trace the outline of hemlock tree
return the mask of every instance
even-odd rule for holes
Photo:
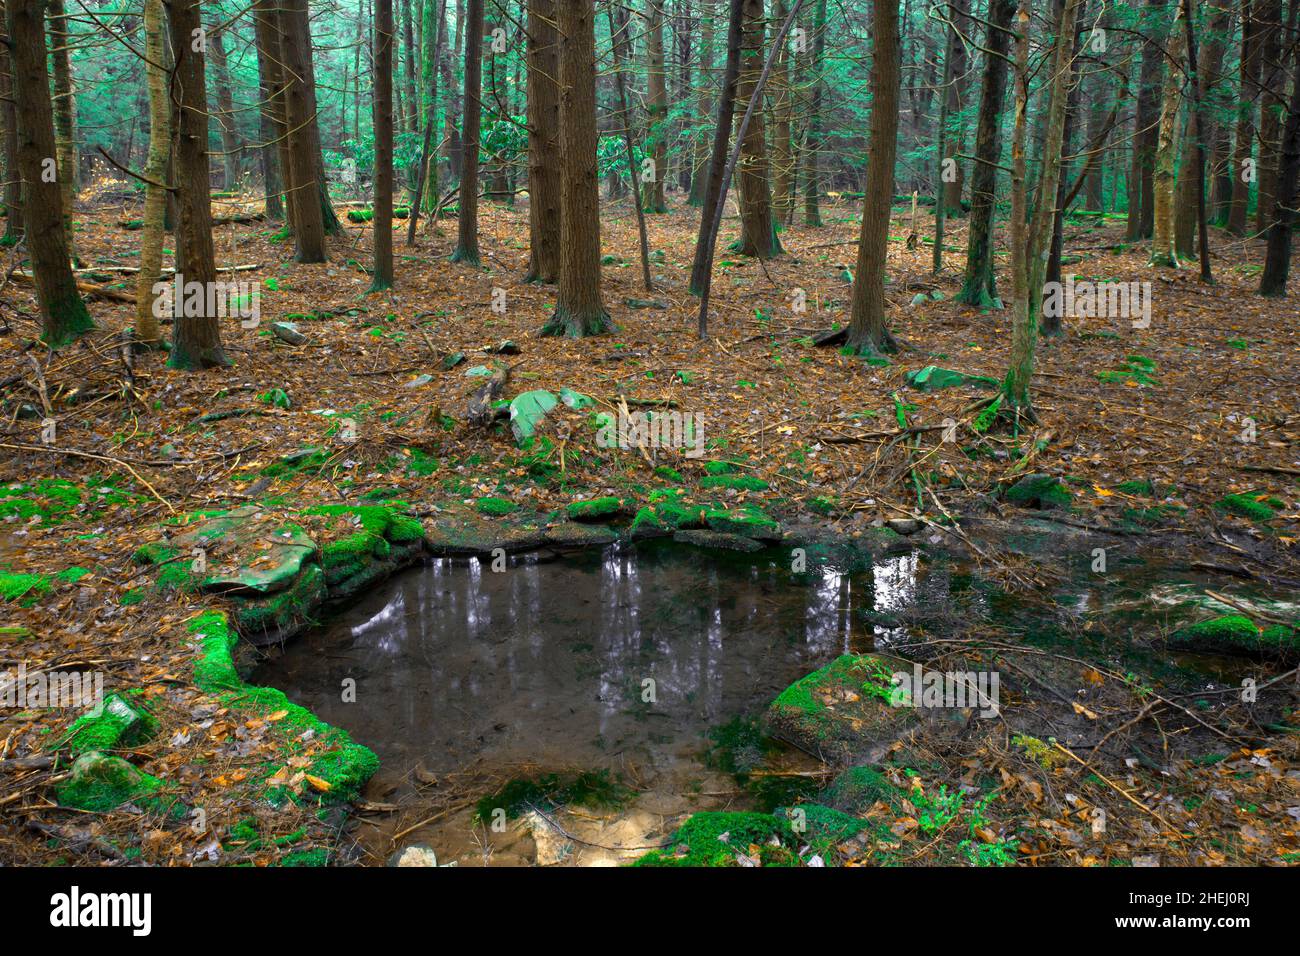
[[[295,238],[296,262],[317,263],[326,261],[324,209],[319,199],[319,191],[324,185],[318,176],[319,134],[316,125],[313,80],[308,68],[307,49],[311,44],[310,34],[304,35],[306,0],[281,0],[277,8],[270,0],[263,0],[268,16],[274,16],[279,49],[271,53],[282,65],[280,73],[284,86],[284,102],[288,165],[284,173],[292,211],[290,216]]]
[[[845,345],[859,355],[870,356],[896,351],[897,345],[887,327],[884,288],[890,215],[892,206],[899,112],[901,65],[898,0],[873,0],[873,52],[871,72],[872,104],[870,120],[870,139],[862,221],[852,296],[852,313]]]
[[[15,103],[18,171],[23,180],[23,208],[26,237],[42,319],[42,340],[53,349],[65,346],[95,326],[79,294],[70,263],[60,191],[55,158],[55,140],[41,0],[6,0],[5,6]]]
[[[371,223],[374,239],[372,292],[391,289],[394,279],[393,243],[392,232],[394,175],[393,170],[393,55],[394,23],[392,0],[374,0],[373,55],[374,203]]]
[[[216,280],[216,273],[210,204],[208,146],[209,123],[205,84],[203,29],[200,22],[198,0],[164,0],[175,63],[171,89],[179,104],[179,122],[175,139],[175,171],[178,212],[177,231],[177,259],[183,266],[185,287],[197,283],[206,293],[202,296],[186,296],[183,304],[178,300],[174,305],[175,325],[168,365],[173,368],[191,370],[231,365],[222,347],[218,317],[207,312],[212,298],[206,294]]]
[[[478,242],[478,210],[479,146],[482,107],[481,102],[482,46],[484,16],[482,0],[468,0],[466,14],[466,33],[464,53],[464,86],[462,134],[462,160],[458,201],[459,210],[457,244],[450,258],[454,262],[462,262],[477,266],[480,261]]]
[[[555,312],[542,330],[543,335],[564,335],[576,338],[610,331],[610,320],[601,296],[599,197],[595,84],[594,6],[592,0],[556,0],[558,29],[560,36],[560,135],[562,195],[560,272]]]

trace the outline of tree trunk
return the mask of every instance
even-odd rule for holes
[[[742,232],[737,249],[742,254],[765,260],[780,255],[782,250],[775,228],[771,202],[763,109],[758,109],[753,114],[742,145],[739,180]],[[741,102],[747,102],[751,96],[763,65],[765,37],[763,0],[744,0],[745,22],[741,69],[736,95]]]
[[[1154,205],[1153,199],[1155,158],[1158,142],[1161,78],[1164,65],[1165,28],[1154,21],[1161,17],[1166,0],[1147,0],[1146,17],[1150,23],[1148,40],[1144,43],[1140,61],[1137,102],[1128,205],[1127,239],[1133,241],[1147,238],[1153,235]]]
[[[1203,101],[1200,109],[1188,109],[1185,142],[1179,171],[1175,207],[1175,251],[1181,258],[1190,259],[1194,254],[1198,220],[1198,185],[1205,176],[1203,158],[1198,150],[1214,135],[1213,124],[1207,121],[1203,134],[1200,124],[1200,114],[1210,115]],[[1197,59],[1198,86],[1202,97],[1221,82],[1220,74],[1225,50],[1224,35],[1230,26],[1231,16],[1227,5],[1210,6]]]
[[[394,278],[393,244],[392,231],[394,180],[393,163],[394,118],[393,113],[393,55],[395,32],[392,0],[375,0],[374,12],[373,59],[374,200],[372,221],[374,249],[371,293],[392,288]]]
[[[161,0],[144,0],[145,65],[149,104],[150,135],[144,177],[152,182],[147,185],[136,296],[135,336],[140,343],[149,348],[162,344],[158,318],[154,313],[152,287],[160,279],[167,191],[160,184],[165,181],[171,144],[170,111],[166,75],[163,68],[163,9]]]
[[[699,65],[699,85],[696,109],[697,121],[701,124],[707,124],[709,99],[708,91],[714,66],[713,52],[714,34],[714,12],[712,0],[699,0],[701,15],[701,35]],[[692,140],[691,179],[688,204],[695,207],[703,206],[708,174],[709,141],[704,131],[700,130],[695,133]]]
[[[1183,64],[1185,43],[1181,18],[1181,7],[1175,7],[1173,23],[1166,44],[1168,58],[1162,94],[1162,108],[1154,175],[1153,207],[1154,211],[1152,247],[1149,266],[1179,268],[1179,263],[1174,243],[1174,194],[1176,161],[1179,145],[1177,122],[1181,103],[1180,89],[1184,72]]]
[[[0,240],[0,246],[13,246],[19,242],[24,232],[22,194],[22,176],[19,166],[17,116],[15,106],[13,73],[8,44],[0,43],[0,115],[4,128],[4,170],[5,174],[4,197],[6,224],[4,236]],[[0,2],[0,21],[4,20],[4,4]]]
[[[898,0],[874,0],[872,8],[873,50],[871,73],[872,101],[870,120],[870,138],[862,222],[852,294],[852,310],[846,345],[857,354],[869,356],[895,351],[897,346],[886,324],[886,302],[884,288],[890,219],[894,189],[894,172],[897,144],[901,74]]]
[[[773,145],[774,186],[773,207],[776,222],[788,225],[792,220],[794,205],[794,156],[792,140],[793,107],[792,101],[790,54],[788,44],[779,49],[771,76],[771,92],[770,99],[774,116]],[[776,22],[783,22],[788,12],[786,0],[774,0],[773,17]]]
[[[26,237],[42,319],[42,339],[50,348],[61,348],[95,327],[78,291],[70,264],[58,178],[48,164],[55,153],[53,114],[46,62],[46,47],[40,0],[5,0],[16,110],[18,169],[22,177]]]
[[[260,134],[263,140],[262,153],[265,182],[267,216],[273,218],[285,218],[291,230],[295,227],[293,217],[295,197],[290,183],[291,163],[285,115],[285,97],[279,37],[271,0],[256,0],[252,11],[262,104],[259,122]]]
[[[996,187],[1001,149],[1000,128],[1006,89],[1007,64],[1006,56],[1010,43],[1010,25],[1016,9],[1014,0],[991,0],[988,29],[984,44],[987,49],[976,134],[975,163],[971,178],[971,208],[964,285],[957,297],[958,301],[983,309],[1000,307],[993,261],[993,224],[996,201]]]
[[[180,107],[175,166],[178,208],[177,241],[178,262],[183,263],[183,278],[178,264],[177,279],[187,290],[196,284],[204,294],[175,302],[175,324],[168,366],[173,368],[189,370],[231,365],[222,347],[217,314],[210,314],[208,290],[215,289],[216,273],[212,230],[207,142],[209,122],[204,70],[204,56],[194,39],[200,29],[199,5],[191,0],[165,0],[175,64],[171,90]]]
[[[1028,97],[1027,36],[1029,29],[1028,0],[1024,0],[1017,16],[1017,88],[1013,153],[1012,246],[1014,296],[1011,364],[1001,394],[1010,415],[1034,420],[1030,390],[1047,263],[1046,256],[1054,225],[1064,142],[1065,123],[1078,13],[1083,0],[1064,0],[1058,26],[1049,83],[1050,97],[1045,116],[1045,136],[1042,168],[1027,234],[1023,225],[1026,208],[1024,177],[1025,112]]]
[[[1255,178],[1252,170],[1253,154],[1255,97],[1260,77],[1260,42],[1254,14],[1254,0],[1241,0],[1242,38],[1237,102],[1238,108],[1235,145],[1232,162],[1232,198],[1228,214],[1227,231],[1234,236],[1244,236],[1248,228],[1248,209],[1250,184]]]
[[[712,243],[712,218],[722,192],[722,181],[727,161],[739,74],[743,36],[744,0],[729,0],[729,20],[727,42],[727,57],[718,102],[718,108],[703,206],[694,254],[689,289],[693,295],[700,295],[704,287]]]
[[[1266,297],[1285,297],[1292,250],[1292,235],[1297,202],[1300,197],[1300,81],[1293,85],[1282,143],[1282,159],[1277,182],[1275,206],[1268,232],[1266,258],[1259,290],[1260,295]]]
[[[817,0],[811,30],[812,46],[810,67],[811,87],[806,143],[804,154],[804,221],[807,226],[818,227],[822,225],[819,206],[819,154],[821,146],[821,112],[824,86],[823,69],[825,44],[826,0]]]
[[[78,178],[75,121],[75,103],[69,45],[69,34],[64,2],[60,0],[46,0],[46,14],[49,30],[53,76],[55,140],[62,212],[70,255],[76,256],[74,224],[75,205],[78,194]]]
[[[280,58],[285,89],[288,165],[286,169],[286,182],[289,193],[297,261],[307,263],[326,262],[324,209],[318,198],[320,187],[314,153],[319,156],[319,139],[315,137],[314,98],[309,91],[313,81],[304,56],[304,47],[310,47],[310,35],[303,36],[296,4],[305,7],[305,0],[278,0],[280,6],[272,6],[277,0],[264,0],[269,16],[275,11],[279,37]]]
[[[1261,46],[1261,78],[1259,94],[1260,110],[1258,173],[1258,192],[1256,212],[1255,231],[1261,235],[1269,228],[1275,208],[1275,196],[1280,154],[1278,141],[1281,129],[1280,115],[1284,107],[1283,92],[1287,76],[1282,66],[1282,38],[1284,31],[1281,0],[1259,0],[1256,9]]]
[[[668,175],[667,162],[668,107],[665,70],[663,10],[661,4],[666,0],[645,0],[647,7],[645,15],[647,88],[646,111],[647,133],[644,149],[653,162],[652,180],[646,182],[638,170],[633,171],[634,180],[641,183],[642,208],[649,213],[665,213],[667,209],[664,191],[664,182]]]
[[[530,261],[526,280],[553,284],[558,277],[560,265],[561,201],[561,169],[563,162],[559,146],[560,91],[558,85],[560,40],[555,29],[555,0],[529,0],[527,107],[528,111],[529,167]]]
[[[959,218],[966,215],[961,203],[964,186],[964,166],[960,160],[964,137],[961,116],[967,85],[966,75],[968,67],[965,43],[957,32],[950,29],[945,56],[945,73],[948,78],[945,103],[948,125],[957,127],[945,131],[943,157],[952,161],[949,165],[955,175],[943,184],[943,202],[946,217]],[[968,33],[972,24],[966,18],[969,0],[956,0],[950,6],[950,14],[955,25],[964,33]]]
[[[240,168],[241,147],[236,126],[230,77],[222,34],[218,28],[221,24],[222,15],[216,15],[207,28],[207,41],[216,89],[217,118],[222,146],[223,188],[231,191],[237,188]]]
[[[561,263],[555,312],[543,329],[543,334],[582,337],[610,331],[610,320],[601,296],[599,196],[597,145],[594,9],[592,0],[556,0],[560,41],[560,144],[562,159]]]
[[[480,261],[478,242],[478,197],[479,147],[482,107],[481,103],[482,43],[484,17],[482,0],[468,0],[464,57],[464,71],[465,79],[462,130],[462,158],[458,204],[459,210],[457,243],[450,260],[477,266]]]

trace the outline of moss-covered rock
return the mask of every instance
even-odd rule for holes
[[[485,497],[478,499],[475,506],[479,513],[490,516],[499,517],[511,514],[518,509],[518,505],[507,500],[495,497]]]
[[[100,704],[74,721],[58,744],[57,749],[79,754],[89,751],[105,751],[133,747],[150,739],[158,732],[158,719],[145,707],[138,694],[131,695],[130,699],[121,694],[113,693],[106,696]]]
[[[902,666],[876,655],[847,655],[841,656],[786,688],[768,708],[766,722],[773,735],[791,742],[831,763],[844,765],[878,762],[890,745],[920,724],[916,709],[891,705],[896,698],[890,676]]]
[[[761,541],[772,542],[781,541],[782,531],[780,524],[755,505],[747,504],[738,508],[730,509],[716,507],[705,510],[704,519],[710,530],[738,535]]]
[[[1290,663],[1300,658],[1300,633],[1295,628],[1284,625],[1273,625],[1263,628],[1258,627],[1250,618],[1240,614],[1230,614],[1202,621],[1176,630],[1170,638],[1170,646],[1227,654],[1279,660]]]
[[[569,518],[576,521],[600,521],[609,519],[630,513],[625,500],[615,496],[604,496],[593,499],[574,501],[566,506],[566,512]]]
[[[95,812],[108,812],[130,801],[144,809],[177,817],[185,815],[185,808],[176,797],[168,794],[163,781],[139,770],[122,758],[92,751],[80,755],[73,764],[69,778],[56,788],[57,801],[64,806]]]
[[[1027,508],[1049,509],[1069,506],[1073,497],[1072,493],[1055,477],[1043,474],[1029,474],[1020,479],[1006,491],[1005,497],[1008,502]]]

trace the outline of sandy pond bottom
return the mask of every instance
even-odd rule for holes
[[[913,554],[883,559],[876,568],[853,576],[821,571],[810,586],[792,586],[785,552],[733,558],[665,543],[544,560],[524,555],[499,574],[478,560],[436,560],[400,575],[334,620],[290,645],[254,673],[256,683],[276,686],[376,751],[384,767],[367,792],[371,799],[410,805],[410,811],[358,827],[357,838],[365,852],[380,857],[415,840],[435,848],[440,863],[616,863],[666,840],[683,816],[697,810],[746,807],[733,777],[711,770],[702,762],[709,729],[740,715],[757,715],[790,683],[841,653],[871,649],[874,630],[858,609],[889,609],[907,601],[918,559]],[[639,795],[615,815],[580,808],[514,822],[502,833],[472,824],[473,806],[455,807],[434,823],[391,841],[394,834],[419,821],[421,804],[433,815],[452,789],[460,805],[493,792],[510,777],[602,768],[636,789]]]

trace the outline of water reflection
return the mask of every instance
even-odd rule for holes
[[[612,546],[601,553],[551,562],[517,561],[501,574],[477,560],[435,560],[392,581],[331,625],[290,645],[282,658],[264,666],[254,680],[278,687],[400,765],[422,760],[431,770],[451,770],[481,755],[491,760],[589,764],[627,753],[652,762],[699,740],[707,728],[740,713],[759,711],[790,682],[841,653],[869,646],[873,629],[858,617],[859,608],[891,612],[915,599],[916,557],[891,558],[867,574],[826,571],[810,586],[795,585],[786,567],[768,557],[715,559],[692,549],[670,546],[633,551]],[[343,703],[339,689],[344,678],[356,679],[356,703]]]

